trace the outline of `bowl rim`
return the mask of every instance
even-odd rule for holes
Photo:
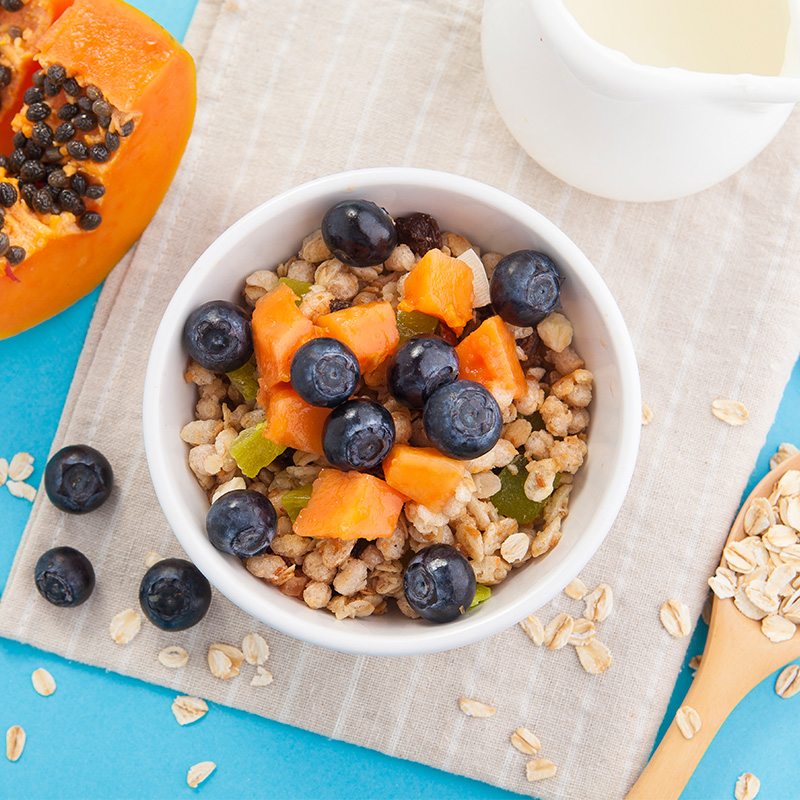
[[[152,343],[144,382],[142,408],[145,453],[154,489],[168,525],[190,559],[222,594],[251,616],[296,639],[336,651],[364,655],[389,656],[420,655],[453,649],[480,641],[506,629],[549,601],[577,575],[594,555],[616,519],[628,490],[637,458],[641,428],[641,391],[638,367],[632,341],[618,305],[600,275],[584,253],[559,227],[527,204],[501,190],[473,179],[435,170],[406,167],[375,167],[346,171],[314,179],[272,197],[237,220],[206,248],[182,279],[165,310]],[[179,502],[174,480],[161,455],[160,384],[167,375],[165,363],[174,336],[182,330],[183,321],[178,312],[184,308],[187,298],[219,264],[222,255],[276,211],[285,213],[287,206],[300,206],[323,195],[343,194],[389,186],[444,190],[493,207],[496,211],[529,227],[559,251],[572,268],[580,272],[580,278],[606,322],[606,333],[618,357],[620,386],[614,387],[623,399],[621,418],[628,423],[620,429],[615,469],[606,476],[606,490],[577,553],[558,565],[545,579],[494,617],[476,617],[457,626],[421,622],[419,630],[396,637],[376,636],[367,629],[341,621],[341,631],[294,617],[270,619],[259,598],[242,589],[242,584],[217,571],[212,553],[184,530],[196,526],[185,505]]]

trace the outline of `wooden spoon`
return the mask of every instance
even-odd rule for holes
[[[692,707],[699,715],[702,728],[689,740],[683,736],[673,719],[658,748],[635,784],[627,795],[625,800],[677,800],[716,733],[732,710],[749,691],[779,668],[800,657],[800,634],[785,642],[773,643],[761,632],[761,622],[749,619],[736,608],[732,599],[721,600],[714,595],[708,635],[700,666],[682,705]],[[734,522],[726,544],[744,538],[743,519],[752,498],[769,496],[779,478],[789,469],[800,469],[800,453],[792,456],[770,472],[758,483],[742,506]]]

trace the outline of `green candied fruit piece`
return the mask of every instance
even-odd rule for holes
[[[518,456],[510,465],[502,469],[499,475],[501,482],[501,489],[489,498],[499,513],[506,517],[513,518],[521,524],[530,524],[542,513],[546,500],[536,502],[531,500],[525,495],[524,485],[529,473],[525,470],[526,460],[523,456]],[[560,479],[560,473],[557,473],[554,482],[554,490],[558,486]],[[517,470],[516,474],[508,467],[513,465]]]
[[[285,277],[279,278],[279,283],[285,283],[300,299],[311,289],[312,285],[310,282],[302,281]],[[299,304],[300,300],[296,302]]]
[[[468,610],[471,610],[489,599],[491,595],[491,587],[477,583],[476,588],[476,592],[472,602]]]
[[[439,321],[436,317],[417,311],[405,312],[407,311],[397,311],[397,327],[401,343],[416,335],[423,334],[432,334],[437,333],[439,326]]]
[[[259,388],[258,382],[255,373],[255,366],[252,362],[248,362],[243,366],[238,369],[228,373],[227,376],[246,401],[250,401],[256,399]]]
[[[307,506],[310,500],[312,488],[312,484],[307,484],[286,492],[281,496],[281,501],[289,517],[294,524],[300,511]]]
[[[255,478],[260,470],[268,465],[287,448],[277,444],[262,434],[267,423],[263,421],[242,431],[231,444],[230,451],[242,473],[250,478]]]

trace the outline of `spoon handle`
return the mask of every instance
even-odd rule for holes
[[[688,706],[696,711],[702,725],[690,740],[684,737],[674,719],[670,725],[656,751],[635,784],[627,795],[625,800],[677,800],[715,735],[732,710],[747,693],[772,671],[773,667],[755,659],[751,662],[742,652],[741,643],[736,641],[736,619],[728,619],[729,614],[720,614],[717,623],[716,636],[709,638],[699,669],[681,707]],[[715,607],[715,612],[723,611]],[[715,598],[714,605],[719,606]]]

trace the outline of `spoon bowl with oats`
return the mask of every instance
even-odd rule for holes
[[[677,799],[721,725],[744,696],[769,675],[800,656],[800,634],[795,633],[800,621],[800,452],[780,463],[761,480],[747,498],[735,520],[725,546],[720,566],[709,582],[714,594],[707,642],[693,683],[671,725],[626,800]]]

